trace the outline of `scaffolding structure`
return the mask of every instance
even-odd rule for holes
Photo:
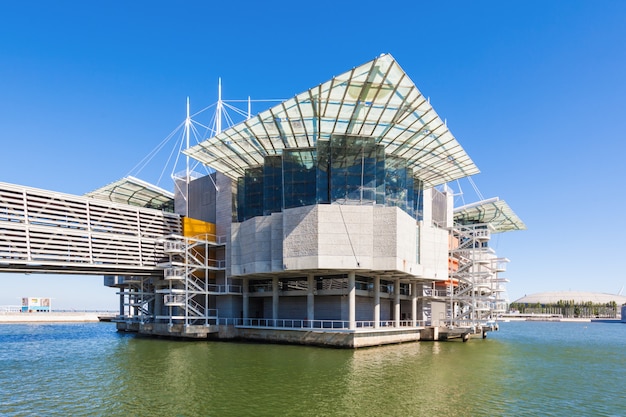
[[[488,246],[494,229],[492,225],[487,224],[456,225],[452,228],[450,238],[449,267],[449,278],[446,282],[446,296],[448,300],[447,314],[449,327],[476,327],[496,320],[499,314],[506,312],[508,306],[505,284],[508,280],[500,276],[506,269],[507,259],[498,257],[493,249]]]
[[[169,258],[167,262],[160,264],[164,271],[164,277],[165,285],[156,290],[157,295],[162,298],[163,309],[157,309],[156,320],[170,324],[181,323],[185,325],[205,325],[216,324],[219,317],[215,296],[229,293],[238,292],[223,280],[218,279],[225,276],[226,262],[223,256],[218,256],[219,249],[225,247],[225,238],[218,239],[215,235],[200,235],[195,237],[175,236],[169,236],[163,243],[164,254]]]

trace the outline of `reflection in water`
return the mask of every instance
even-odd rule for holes
[[[621,347],[626,336],[626,325],[617,324],[541,323],[506,323],[494,338],[467,342],[423,342],[354,350],[329,349],[312,347],[199,341],[193,342],[143,338],[115,332],[113,327],[102,324],[42,325],[0,325],[0,416],[44,415],[101,416],[209,416],[276,415],[415,416],[538,415],[623,415],[626,408],[621,399],[625,379],[626,353]]]
[[[481,341],[471,344],[464,344],[460,342],[431,342],[386,346],[378,348],[354,351],[350,371],[348,392],[345,394],[343,408],[362,415],[369,415],[374,409],[381,413],[388,409],[403,415],[473,415],[490,414],[498,411],[498,404],[489,400],[493,395],[493,389],[497,389],[499,375],[494,375],[494,369],[500,368],[502,359],[498,355],[489,356],[490,345]]]

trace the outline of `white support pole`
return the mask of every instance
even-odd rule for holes
[[[272,278],[272,318],[274,321],[274,327],[276,324],[276,320],[278,319],[279,297],[279,278],[275,276],[275,277]]]
[[[221,78],[218,78],[218,100],[216,110],[216,135],[222,132],[222,113],[223,109],[221,85]]]
[[[189,194],[190,172],[190,159],[189,155],[186,155],[185,181],[185,215],[188,216],[189,214]],[[187,97],[186,108],[185,134],[186,140],[186,149],[190,149],[190,133],[191,129],[190,108],[190,104],[189,97]]]
[[[348,313],[349,329],[352,330],[356,329],[356,302],[355,279],[355,272],[351,270],[348,274]]]
[[[417,286],[418,288],[417,282],[412,282],[411,285],[411,308],[412,326],[415,327],[417,326]]]
[[[307,320],[312,328],[312,321],[315,319],[314,314],[314,304],[315,282],[313,274],[308,274],[307,277]]]
[[[373,316],[374,324],[374,328],[380,328],[380,276],[375,276],[374,279],[374,318]]]
[[[398,328],[400,327],[400,310],[401,312],[400,305],[400,279],[396,277],[394,284],[394,311],[395,327]]]

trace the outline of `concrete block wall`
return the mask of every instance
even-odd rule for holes
[[[271,223],[271,236],[270,247],[271,271],[280,271],[284,269],[283,260],[283,213],[273,213],[270,215]]]
[[[231,269],[232,275],[239,275],[262,272],[271,272],[271,256],[272,216],[260,216],[241,223],[233,225],[232,234],[232,252],[233,252]]]
[[[320,269],[401,271],[420,277],[426,271],[418,262],[418,250],[428,268],[429,275],[447,271],[447,231],[426,226],[424,231],[419,230],[414,219],[397,207],[336,205],[319,205],[288,209],[283,212],[251,219],[241,223],[233,223],[231,231],[232,243],[231,248],[232,276],[256,273],[279,272],[286,270]],[[437,245],[436,249],[428,246]]]
[[[444,280],[448,278],[448,231],[434,227],[428,224],[422,224],[420,230],[420,260],[423,271],[423,277],[430,279],[437,279]]]
[[[226,240],[225,254],[226,264],[226,275],[230,277],[231,258],[230,260],[231,251],[230,244],[231,236],[232,214],[232,191],[233,183],[230,178],[216,171],[215,176],[215,180],[217,187],[215,201],[216,209],[215,220],[217,237],[224,237]]]
[[[374,234],[373,213],[373,206],[355,206],[334,204],[336,205],[317,205],[318,217],[318,241],[319,267],[324,268],[351,269],[373,269],[373,238]]]
[[[284,210],[282,222],[283,234],[282,248],[283,258],[282,264],[285,269],[315,269],[319,266],[317,262],[318,256],[318,213],[317,206],[302,207]]]

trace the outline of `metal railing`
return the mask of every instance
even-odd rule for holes
[[[224,294],[230,293],[241,294],[242,292],[242,286],[238,285],[223,285],[209,284],[208,289],[209,292],[212,292]]]
[[[267,328],[276,329],[290,329],[303,330],[310,329],[333,330],[350,330],[350,322],[345,320],[317,320],[295,319],[279,319],[257,318],[234,319],[220,318],[218,323],[225,325],[233,325],[239,327]],[[398,323],[394,320],[384,320],[379,322],[378,328],[398,328],[421,327],[425,327],[425,321],[416,321],[416,326],[413,326],[413,320],[402,320]],[[354,321],[355,329],[372,329],[376,328],[376,321]]]

